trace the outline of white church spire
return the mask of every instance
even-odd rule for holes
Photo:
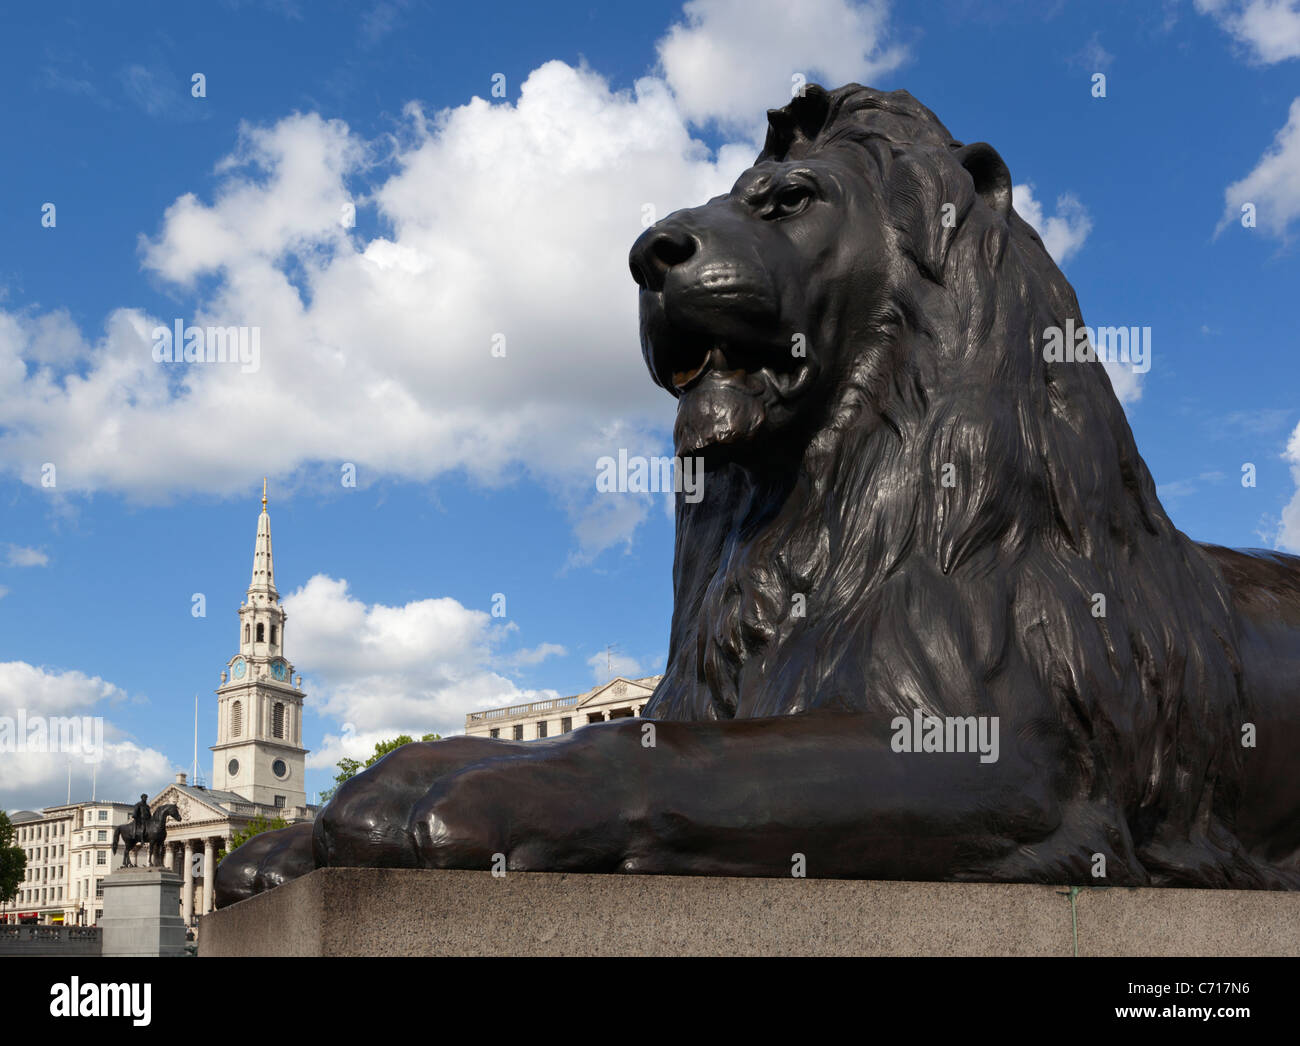
[[[275,585],[265,478],[258,522],[252,577],[247,597],[239,609],[239,652],[229,660],[217,691],[219,711],[217,744],[213,746],[213,788],[233,792],[272,810],[305,807],[305,750],[302,746],[303,691],[284,652],[286,613],[280,603]]]
[[[262,602],[267,599],[272,602],[278,602],[278,592],[275,588],[270,525],[267,503],[266,478],[264,477],[262,501],[262,510],[259,516],[251,583],[248,591],[249,603]],[[258,599],[259,595],[265,599]]]

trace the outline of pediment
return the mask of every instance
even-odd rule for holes
[[[577,707],[582,707],[594,702],[626,699],[630,701],[637,701],[650,696],[654,688],[622,677],[618,677],[594,691],[581,701]]]
[[[227,818],[229,814],[215,799],[200,799],[189,792],[181,790],[174,785],[169,785],[150,801],[150,810],[156,810],[160,804],[176,803],[183,823]]]

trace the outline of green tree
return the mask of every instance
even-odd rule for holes
[[[218,864],[232,851],[254,837],[265,832],[278,830],[288,827],[287,823],[278,816],[269,821],[262,817],[258,816],[249,821],[243,829],[233,833],[230,851],[223,849],[218,852],[217,857]]]
[[[26,861],[26,855],[22,848],[11,845],[16,831],[6,813],[0,809],[0,904],[7,903],[15,898],[23,879]]]
[[[338,772],[335,778],[335,784],[333,788],[321,793],[321,803],[328,803],[341,785],[364,769],[368,768],[393,751],[406,744],[413,743],[414,739],[410,736],[404,734],[390,740],[377,742],[373,754],[364,762],[348,757],[343,758],[336,764]],[[424,742],[442,740],[441,735],[434,733],[426,733],[419,739]]]

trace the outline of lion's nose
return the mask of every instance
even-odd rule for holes
[[[633,278],[640,287],[656,291],[662,290],[667,273],[674,266],[689,260],[698,251],[698,242],[693,234],[682,225],[672,221],[664,221],[645,231],[637,240],[630,251],[629,262]]]

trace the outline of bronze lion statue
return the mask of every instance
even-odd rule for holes
[[[259,860],[222,864],[217,903],[227,904],[310,865],[541,870],[763,876],[837,877],[1300,889],[1300,558],[1197,545],[1169,521],[1101,362],[1049,362],[1044,332],[1083,320],[1073,291],[1036,234],[1014,211],[1009,170],[989,144],[962,145],[911,95],[851,85],[832,91],[813,86],[771,117],[765,148],[728,194],[667,217],[638,238],[629,260],[640,293],[641,347],[653,378],[677,399],[676,453],[704,461],[703,498],[677,498],[673,612],[667,670],[641,719],[593,725],[548,742],[515,743],[465,737],[406,745],[342,786],[308,833]]]

